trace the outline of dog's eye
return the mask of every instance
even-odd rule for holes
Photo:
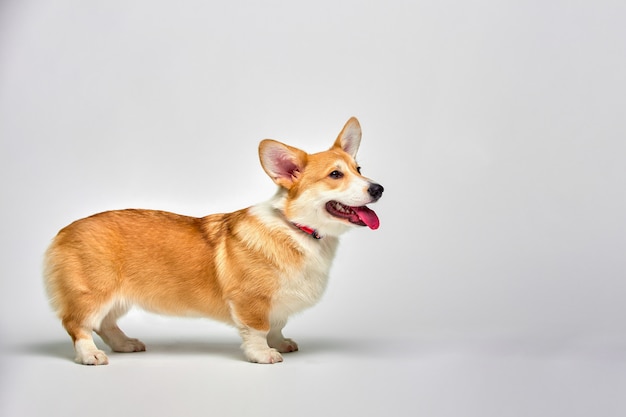
[[[361,167],[360,166],[356,166],[358,167],[356,168],[358,173],[361,174]]]
[[[328,176],[333,179],[338,179],[342,178],[344,174],[341,172],[337,170],[333,171]]]

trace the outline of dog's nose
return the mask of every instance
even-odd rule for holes
[[[373,183],[375,184],[371,184],[369,188],[368,187],[368,192],[370,195],[374,200],[374,201],[379,199],[382,195],[384,188],[382,185]]]

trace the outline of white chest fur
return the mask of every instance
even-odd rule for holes
[[[309,243],[317,247],[308,249],[309,253],[303,266],[297,270],[288,271],[280,277],[280,286],[273,298],[272,305],[272,316],[279,318],[286,318],[291,315],[311,306],[318,302],[325,290],[327,285],[329,272],[337,244],[337,238],[330,237],[326,240],[316,241],[305,235],[305,239],[312,239]]]
[[[282,216],[276,206],[280,206],[280,193],[274,200],[251,207],[251,213],[264,223],[269,230],[287,234],[294,240],[303,256],[303,260],[295,267],[286,267],[282,272],[279,278],[279,286],[272,298],[272,317],[278,320],[285,320],[291,315],[315,304],[323,294],[327,285],[328,276],[338,243],[338,238],[334,236],[326,236],[318,240],[297,229]]]

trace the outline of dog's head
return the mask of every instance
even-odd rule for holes
[[[270,139],[263,140],[259,146],[259,156],[264,170],[276,184],[281,187],[277,204],[289,221],[315,231],[321,235],[338,235],[352,226],[367,226],[374,230],[380,226],[377,214],[365,205],[375,202],[381,197],[384,190],[382,186],[363,176],[355,158],[361,139],[361,129],[357,118],[350,118],[330,149],[326,151],[313,154],[308,154],[301,150]]]

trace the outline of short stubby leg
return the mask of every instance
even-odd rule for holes
[[[281,322],[279,323],[272,323],[272,326],[267,336],[267,341],[269,346],[276,349],[278,352],[285,353],[293,352],[298,351],[298,346],[296,342],[291,339],[283,337],[282,330],[286,322]]]
[[[115,305],[104,318],[96,331],[105,343],[115,352],[139,352],[147,350],[145,346],[139,339],[129,338],[117,325],[117,321],[121,316],[125,314],[129,306]]]
[[[267,331],[258,330],[248,327],[239,327],[240,334],[243,340],[243,344],[241,346],[247,359],[251,362],[265,364],[271,364],[281,362],[283,361],[282,355],[275,349],[270,347],[267,342]]]
[[[104,365],[108,364],[108,357],[103,351],[98,349],[94,342],[92,334],[92,329],[89,325],[84,324],[85,320],[76,319],[73,315],[68,315],[63,318],[63,325],[70,336],[74,344],[75,354],[75,361],[80,364],[91,365]]]
[[[268,346],[267,337],[270,329],[269,316],[269,299],[265,302],[257,298],[253,300],[249,299],[241,299],[238,303],[230,302],[231,316],[237,327],[243,341],[241,346],[247,359],[251,362],[257,363],[268,364],[278,363],[283,361],[281,354],[275,349]]]
[[[123,352],[127,353],[132,352],[139,352],[147,350],[144,343],[137,339],[127,337],[117,325],[111,325],[113,326],[102,327],[97,332],[105,343],[111,347],[114,352]]]
[[[74,342],[75,354],[76,352],[75,361],[78,363],[86,365],[104,365],[108,364],[108,356],[102,351],[97,348],[91,336],[87,338],[78,339]]]

